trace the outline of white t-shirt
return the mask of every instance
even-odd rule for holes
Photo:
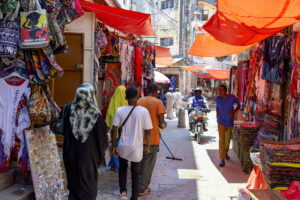
[[[144,130],[150,130],[153,128],[151,118],[149,113],[146,108],[140,106],[136,106],[132,113],[123,127],[121,136],[118,148],[118,152],[119,156],[129,161],[134,162],[140,162],[143,157],[143,148]],[[121,126],[125,120],[131,110],[134,106],[123,106],[118,109],[114,117],[113,126]]]

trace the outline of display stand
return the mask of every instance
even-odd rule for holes
[[[51,133],[49,126],[44,127],[25,131],[25,135],[28,149],[30,162],[30,166],[36,199],[37,200],[61,200],[65,191],[64,184],[64,174],[59,157],[58,150],[56,142],[55,135]]]

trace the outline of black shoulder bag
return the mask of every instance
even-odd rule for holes
[[[118,134],[119,138],[121,137],[122,129],[125,124],[132,113],[136,106],[134,106],[131,110],[130,112],[123,123],[119,128],[118,130]]]

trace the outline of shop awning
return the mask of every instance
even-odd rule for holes
[[[230,70],[213,69],[206,69],[207,72],[213,77],[215,78],[213,79],[220,80],[228,80],[230,77]]]
[[[218,0],[217,7],[217,11],[213,16],[203,27],[208,32],[216,39],[220,41],[228,44],[241,46],[250,45],[262,40],[280,31],[286,27],[300,21],[300,0],[222,0]]]
[[[203,78],[219,80],[228,80],[230,76],[230,70],[218,69],[208,69],[208,67],[202,66],[181,66],[182,69],[190,71],[194,74]]]
[[[85,0],[80,0],[80,3],[84,11],[91,12],[95,13],[97,18],[107,25],[117,30],[125,33],[129,33],[139,35],[151,36],[155,35],[152,25],[151,19],[151,15],[138,12],[131,11],[123,9],[105,6],[90,2],[84,1]]]
[[[247,46],[236,46],[223,43],[215,39],[211,36],[208,34],[199,34],[197,37],[188,53],[189,54],[194,56],[205,57],[215,57],[226,56],[234,54],[239,53],[248,49],[252,46],[251,45]]]
[[[164,83],[168,84],[170,83],[170,79],[166,76],[160,72],[156,71],[154,71],[154,78],[155,82],[160,83]]]
[[[182,69],[193,72],[201,71],[206,67],[204,66],[181,66]]]
[[[156,64],[164,66],[172,65],[173,61],[170,51],[170,49],[168,48],[163,47],[159,46],[155,46],[156,52],[156,60],[155,58]]]

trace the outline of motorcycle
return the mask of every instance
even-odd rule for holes
[[[205,108],[195,107],[196,108],[192,108],[189,115],[189,119],[190,129],[194,136],[198,144],[200,144],[200,138],[202,134],[203,134],[205,129],[207,129],[208,125],[208,120],[207,113],[211,111],[209,108]]]

